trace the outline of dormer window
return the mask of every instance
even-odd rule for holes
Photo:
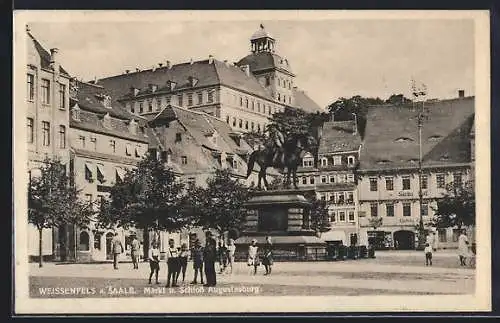
[[[313,167],[314,162],[314,158],[311,153],[306,153],[304,157],[303,158],[303,167]]]
[[[395,138],[395,142],[405,143],[406,142],[413,142],[414,140],[408,137],[400,137],[396,139]]]
[[[328,166],[328,159],[326,157],[322,157],[321,160],[321,166],[324,167]]]
[[[182,134],[180,133],[176,133],[176,137],[175,142],[180,142],[182,139]]]
[[[106,128],[111,128],[111,118],[109,114],[110,113],[106,113],[103,117],[102,123],[103,121],[103,126]]]
[[[341,159],[342,161],[341,156],[334,156],[333,159],[334,165],[337,166],[342,164]]]
[[[139,89],[134,87],[131,87],[130,89],[131,93],[133,96],[137,96],[139,93]]]
[[[355,163],[355,157],[353,156],[348,156],[347,161],[348,161],[348,165],[353,166]]]
[[[438,141],[443,137],[439,135],[432,135],[434,136],[431,136],[427,139],[430,141],[434,141],[432,142]]]
[[[137,123],[133,118],[131,121],[130,119],[129,125],[129,129],[130,133],[135,134],[137,134]]]
[[[72,119],[75,121],[80,121],[80,107],[79,109],[78,105],[75,105],[72,110],[71,113],[72,111]]]
[[[181,156],[181,164],[183,165],[187,165],[187,156]]]
[[[191,77],[191,75],[188,79],[190,86],[192,87],[196,86],[197,82],[198,84],[198,79],[194,77]]]
[[[167,81],[167,88],[171,91],[173,91],[174,90],[176,86],[176,82],[170,81],[171,80]]]
[[[149,88],[151,92],[151,93],[155,93],[157,89],[157,85],[155,84],[149,84]]]

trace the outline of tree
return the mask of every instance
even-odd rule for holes
[[[161,230],[172,232],[180,230],[189,224],[189,220],[183,209],[183,203],[184,184],[175,178],[175,174],[153,155],[149,154],[138,163],[137,168],[128,171],[125,175],[123,181],[119,181],[110,189],[109,201],[104,202],[98,217],[98,227],[121,227],[125,228],[132,227],[142,229],[144,233],[144,252],[146,256],[149,249],[149,231],[157,232]]]
[[[49,229],[65,225],[72,224],[83,228],[87,226],[91,220],[94,213],[94,208],[92,202],[86,201],[82,201],[79,197],[80,192],[74,185],[70,185],[69,177],[67,176],[65,166],[57,159],[52,160],[47,158],[40,168],[40,176],[30,178],[28,198],[28,222],[36,226],[39,234],[39,267],[43,267],[42,238],[43,229]]]
[[[216,170],[215,175],[207,180],[207,187],[193,187],[188,191],[187,198],[190,202],[190,212],[193,220],[191,224],[207,229],[215,229],[221,235],[229,231],[241,231],[245,224],[247,212],[244,205],[250,197],[251,190],[244,185],[233,178],[229,170]]]
[[[459,184],[451,183],[446,186],[446,191],[443,196],[443,197],[437,200],[437,207],[434,208],[435,214],[433,221],[434,225],[439,228],[455,227],[461,228],[464,226],[475,226],[475,192],[472,180]]]
[[[412,100],[405,97],[404,96],[403,94],[393,94],[384,102],[386,103],[396,105],[406,105],[412,103]]]
[[[380,227],[382,226],[383,222],[383,218],[381,217],[370,217],[368,221],[369,221],[369,226],[373,228],[375,230]]]
[[[304,192],[304,197],[310,201],[311,205],[309,209],[310,227],[317,234],[324,232],[330,231],[330,224],[328,210],[328,205],[326,201],[317,198],[315,191]]]

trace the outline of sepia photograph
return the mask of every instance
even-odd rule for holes
[[[14,11],[13,59],[14,271],[14,309],[17,314],[254,313],[416,311],[420,312],[491,311],[490,148],[490,36],[488,11],[42,11]]]

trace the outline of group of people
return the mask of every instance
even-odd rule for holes
[[[225,245],[223,241],[219,242],[219,246],[217,249],[217,244],[210,231],[206,232],[206,243],[204,247],[201,244],[200,240],[196,239],[191,250],[189,250],[187,244],[183,243],[181,247],[175,248],[174,239],[169,239],[169,246],[165,254],[167,266],[167,280],[166,287],[177,287],[181,273],[182,275],[182,282],[185,282],[188,259],[190,254],[192,259],[194,274],[194,278],[191,284],[197,284],[199,275],[200,283],[206,286],[216,286],[216,275],[215,264],[217,260],[220,264],[221,272],[225,272],[226,268],[232,269],[234,261],[235,246],[234,241],[230,239],[229,244]],[[160,253],[158,243],[154,242],[149,251],[150,274],[147,282],[151,285],[153,274],[155,277],[156,284],[159,284],[158,276],[160,268]]]
[[[255,275],[260,264],[264,265],[265,271],[266,271],[264,275],[270,275],[272,271],[273,260],[272,251],[272,243],[270,237],[266,237],[266,242],[264,245],[262,253],[259,256],[259,248],[257,245],[257,240],[253,239],[250,245],[248,250],[248,254],[247,265],[253,268],[253,274]]]
[[[466,230],[462,229],[458,238],[458,254],[459,258],[460,266],[466,266],[471,265],[472,267],[475,263],[475,250],[470,246],[469,241],[466,234]],[[426,242],[424,251],[425,257],[425,262],[426,266],[432,266],[433,252],[437,250],[433,247],[433,239],[428,238]]]

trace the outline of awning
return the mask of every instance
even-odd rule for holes
[[[136,158],[137,157],[143,157],[144,153],[145,153],[143,149],[139,146],[138,145],[135,149]]]
[[[90,172],[91,175],[93,175],[93,167],[92,163],[88,162],[85,162],[85,167],[88,172]]]
[[[322,233],[321,238],[322,239],[325,241],[342,241],[345,245],[346,239],[346,235],[344,231],[327,231],[329,232]]]
[[[128,143],[126,146],[126,153],[127,155],[131,155],[132,153],[131,149],[132,150],[130,145]]]
[[[123,181],[125,176],[125,170],[121,168],[116,168],[116,173],[120,180]]]
[[[97,166],[98,176],[99,176],[103,179],[107,178],[105,177],[105,173],[103,165],[96,164],[98,165]]]

